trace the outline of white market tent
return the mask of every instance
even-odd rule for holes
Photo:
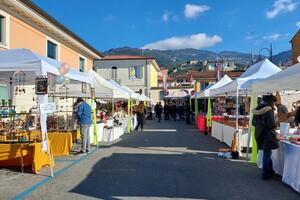
[[[93,85],[94,89],[95,87],[95,95],[97,98],[110,99],[127,99],[129,98],[129,94],[115,85],[108,81],[102,77],[97,73],[91,69],[87,73],[92,77]]]
[[[252,89],[253,93],[259,94],[260,93],[265,93],[278,91],[291,90],[300,90],[300,63],[298,63],[288,68],[269,77],[252,84]]]
[[[169,94],[164,97],[164,98],[168,99],[172,99],[172,98],[176,99],[185,98],[189,97],[189,94],[186,92],[182,90],[178,91],[173,91]]]
[[[145,101],[150,102],[154,101],[148,97],[144,94],[140,94],[142,95],[138,94],[140,101]]]
[[[113,80],[111,79],[112,80],[108,80],[108,82],[116,87],[121,91],[123,92],[121,93],[124,93],[129,96],[127,97],[130,97],[130,92],[124,88],[119,84]]]
[[[18,72],[24,73],[25,77],[25,85],[34,85],[37,76],[46,76],[50,74],[56,76],[60,76],[59,70],[61,66],[62,62],[38,54],[28,49],[12,49],[0,51],[0,83],[8,85],[9,81],[9,78],[13,78],[13,84],[9,86],[13,87],[13,86],[17,79],[12,77]],[[54,81],[56,86],[54,91],[49,91],[49,94],[56,96],[65,96],[86,97],[90,97],[90,92],[82,93],[81,88],[82,83],[84,83],[92,85],[92,81],[90,76],[85,73],[79,71],[71,68],[68,73],[63,76],[70,81],[67,85],[59,84]],[[86,88],[89,90],[90,86]],[[11,90],[14,88],[9,88]],[[11,91],[10,96],[12,96]]]
[[[226,75],[224,75],[218,82],[213,85],[208,86],[206,89],[197,93],[196,94],[196,98],[211,97],[212,97],[211,90],[219,88],[231,82],[232,80],[231,78]]]
[[[58,76],[60,75],[59,69],[60,69],[62,62],[43,56],[42,56],[27,49],[12,49],[8,50],[4,50],[0,51],[0,83],[10,85],[10,98],[13,98],[13,88],[14,84],[18,81],[17,78],[13,78],[16,73],[21,73],[24,75],[24,79],[22,81],[24,85],[34,85],[37,76],[47,76],[50,74]],[[50,149],[46,147],[49,146],[47,132],[47,113],[40,113],[40,120],[41,128],[43,143],[42,141],[42,146],[48,150],[48,155],[51,164],[52,162],[50,154]],[[70,81],[74,81],[83,82],[92,85],[92,81],[89,76],[83,73],[71,69],[64,77],[71,79]],[[40,106],[43,103],[48,103],[48,95],[39,95],[38,102]],[[50,165],[51,175],[53,178],[53,173],[52,164]],[[44,141],[46,141],[46,146],[44,142]],[[12,81],[9,80],[12,78]]]
[[[227,84],[219,88],[211,90],[211,94],[214,95],[221,95],[225,96],[229,95],[232,96],[236,96],[236,129],[238,129],[238,117],[239,113],[238,110],[239,106],[238,102],[238,98],[240,94],[247,94],[251,92],[251,85],[256,82],[264,78],[266,78],[279,72],[282,71],[282,70],[267,59],[265,59],[249,67],[241,76]]]
[[[15,72],[20,71],[24,72],[26,75],[26,79],[29,80],[34,81],[37,76],[45,76],[49,73],[55,75],[60,75],[59,71],[60,65],[61,67],[62,62],[43,56],[42,56],[27,49],[11,49],[9,50],[4,50],[0,51],[0,71],[1,73],[0,78],[8,78],[12,77]],[[91,84],[92,84],[91,78],[85,74],[76,70],[70,69],[68,73],[64,76],[70,79]]]
[[[257,97],[257,95],[262,94],[271,93],[277,91],[299,90],[300,90],[300,63],[298,63],[284,70],[257,82],[252,84],[252,90],[251,101],[255,101]],[[252,124],[252,118],[250,114],[249,125],[249,130],[247,150],[247,161],[248,159],[249,145],[251,136],[250,132]]]
[[[210,90],[211,95],[225,95],[223,96],[230,95],[234,96],[237,95],[237,97],[239,92],[245,93],[249,93],[251,88],[251,85],[256,82],[264,78],[268,77],[281,71],[283,71],[267,59],[265,59],[249,67],[241,76],[227,84],[221,87],[214,89]]]
[[[139,94],[136,93],[132,90],[126,86],[125,85],[121,85],[121,87],[122,87],[130,93],[130,97],[133,99],[137,99],[138,101],[139,97]]]

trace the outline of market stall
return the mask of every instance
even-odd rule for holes
[[[56,145],[56,142],[48,142],[47,123],[47,118],[48,114],[54,112],[56,109],[55,103],[48,103],[49,92],[57,92],[58,88],[52,86],[55,85],[66,85],[70,83],[82,82],[91,83],[88,76],[71,69],[66,63],[62,63],[58,61],[35,53],[27,49],[12,49],[10,50],[4,50],[0,52],[0,84],[7,85],[9,92],[9,100],[2,99],[1,112],[0,134],[5,140],[0,145],[4,151],[7,148],[11,149],[10,155],[17,155],[20,151],[21,159],[21,165],[27,164],[31,163],[33,171],[37,172],[41,166],[45,166],[55,162],[52,158],[51,148]],[[25,148],[27,158],[26,163],[23,162],[23,148]],[[4,161],[6,157],[3,157],[1,164],[10,163]],[[51,169],[51,176],[53,176],[52,166]],[[48,157],[48,161],[44,158]],[[37,163],[40,167],[36,167]]]
[[[273,150],[272,156],[273,166],[275,172],[282,176],[282,181],[290,186],[297,191],[300,192],[300,143],[299,128],[297,127],[289,129],[289,125],[285,128],[280,130],[276,130],[280,133],[281,138],[280,145],[279,149]],[[263,94],[270,92],[281,91],[286,91],[290,90],[297,91],[300,89],[300,82],[299,78],[300,74],[300,62],[280,72],[262,80],[252,85],[252,99],[255,100],[258,95]],[[256,161],[261,164],[262,157],[261,156],[256,160],[256,149],[254,152],[252,149],[252,161]],[[252,135],[254,135],[254,131],[252,131]],[[257,143],[253,139],[254,144]],[[251,120],[249,124],[251,127]],[[249,138],[251,136],[249,133]]]
[[[90,133],[91,143],[97,144],[103,142],[112,142],[109,140],[117,140],[122,134],[129,129],[128,124],[130,120],[130,115],[128,115],[129,110],[127,109],[128,105],[123,106],[123,99],[127,100],[128,104],[129,104],[131,96],[128,91],[124,90],[118,85],[106,80],[94,71],[91,70],[87,73],[92,77],[93,81],[93,85],[95,89],[95,96],[96,100],[101,99],[112,102],[111,104],[108,104],[111,108],[104,107],[97,109],[97,123],[93,125],[91,129],[90,128]],[[107,113],[108,109],[112,109],[112,113]],[[93,131],[95,126],[97,131]],[[96,133],[96,137],[94,137],[94,133]]]
[[[231,102],[231,106],[235,111],[235,130],[238,130],[239,132],[243,132],[243,129],[239,129],[240,126],[244,124],[249,124],[243,121],[242,124],[239,123],[240,115],[240,105],[242,101],[248,102],[248,95],[250,95],[251,89],[251,85],[260,80],[275,74],[282,70],[267,59],[265,59],[249,67],[241,76],[234,80],[218,88],[210,90],[211,95],[216,96],[226,96],[226,97],[230,96],[235,97],[235,101]],[[241,148],[242,143],[238,143],[239,151]],[[243,101],[240,96],[247,96]],[[239,142],[243,141],[242,138],[238,138]],[[223,133],[226,134],[228,133]]]
[[[211,93],[210,91],[213,89],[216,89],[225,85],[231,82],[233,80],[226,75],[224,75],[218,82],[212,85],[210,85],[202,91],[199,92],[195,94],[196,104],[194,105],[197,105],[197,99],[200,98],[209,98],[214,97]],[[196,118],[196,126],[199,128],[200,132],[205,132],[207,127],[206,120],[207,122],[207,116],[202,114],[198,114]],[[219,108],[223,107],[220,104],[219,106],[215,105]],[[217,116],[215,116],[215,121],[217,120]],[[215,114],[217,113],[212,113]],[[218,100],[217,102],[219,102]]]

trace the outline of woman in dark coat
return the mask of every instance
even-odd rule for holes
[[[264,95],[261,104],[257,106],[257,108],[253,110],[253,124],[255,127],[255,137],[257,144],[259,150],[263,150],[263,170],[262,179],[266,180],[273,177],[274,174],[271,157],[272,151],[273,149],[277,149],[279,147],[277,138],[275,130],[276,126],[274,112],[274,104],[276,101],[276,97],[272,95]]]

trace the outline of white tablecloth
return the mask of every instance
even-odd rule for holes
[[[97,126],[97,141],[99,142],[103,140],[103,132],[105,124],[103,123],[98,123]],[[90,144],[94,143],[93,142],[94,132],[94,125],[91,125],[89,132],[90,140]]]
[[[275,150],[272,151],[272,156],[273,168],[276,173],[280,175],[282,175],[282,181],[290,186],[300,193],[300,146],[285,141],[281,141],[279,144],[279,148]],[[258,156],[258,161],[257,159],[258,167],[262,168],[262,152],[260,149]]]
[[[236,129],[233,127],[226,125],[223,124],[219,122],[213,121],[212,124],[212,136],[220,141],[225,143],[229,146],[231,146],[231,143]],[[239,129],[239,131],[238,140],[241,147],[247,147],[248,135],[247,133],[248,131],[244,129]],[[252,143],[250,140],[250,147],[252,147]]]
[[[103,140],[101,141],[106,142],[112,142],[116,140],[121,137],[124,133],[123,127],[121,126],[119,127],[115,127],[107,129],[108,128],[104,128],[103,136]]]

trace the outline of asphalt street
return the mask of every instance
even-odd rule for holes
[[[67,158],[60,159],[61,163],[66,163],[79,160],[62,173],[56,175],[54,179],[46,181],[29,190],[24,186],[25,199],[73,199],[109,199],[113,200],[122,199],[219,199],[237,199],[262,200],[260,199],[285,200],[300,199],[300,195],[278,179],[267,181],[261,179],[260,170],[252,163],[247,163],[243,160],[231,160],[223,158],[217,156],[218,148],[226,146],[210,136],[201,134],[197,131],[193,125],[187,125],[183,122],[166,121],[158,122],[153,120],[148,121],[143,132],[134,132],[123,136],[120,142],[108,147],[102,147],[85,157],[74,156],[69,162]]]

